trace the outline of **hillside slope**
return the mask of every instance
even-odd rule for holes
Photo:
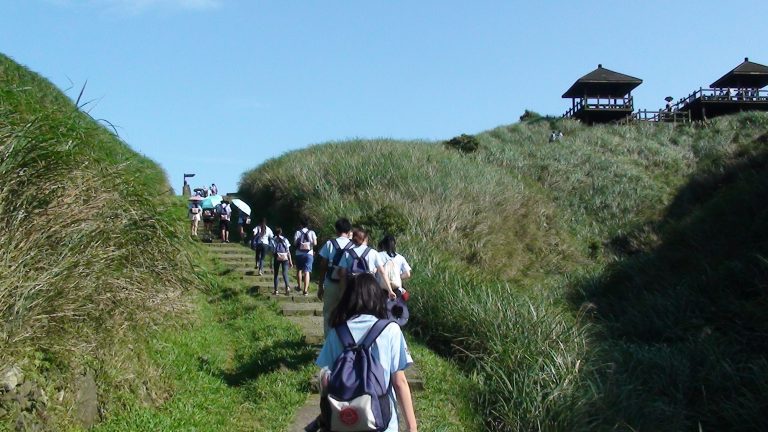
[[[166,312],[183,306],[177,297],[186,280],[179,253],[182,236],[177,221],[184,212],[183,206],[172,200],[164,173],[155,163],[133,151],[108,130],[78,109],[68,98],[46,80],[0,54],[0,219],[4,220],[0,233],[3,264],[0,269],[0,368],[16,365],[49,396],[61,391],[62,414],[72,410],[74,390],[66,386],[85,368],[96,369],[96,380],[119,379],[141,371],[120,371],[122,363],[133,337]],[[0,410],[11,422],[24,407],[9,405]],[[125,345],[115,344],[120,339]]]
[[[243,175],[240,192],[270,219],[290,228],[304,214],[326,238],[336,217],[344,215],[372,229],[377,236],[395,226],[402,251],[415,265],[412,329],[439,350],[460,360],[480,385],[474,399],[493,430],[681,430],[700,423],[705,430],[734,429],[739,416],[764,427],[754,408],[766,402],[766,388],[754,373],[766,359],[763,348],[748,347],[750,338],[759,336],[766,321],[755,314],[767,297],[760,291],[766,234],[759,228],[764,208],[761,200],[740,207],[742,197],[762,197],[762,163],[768,115],[748,113],[692,126],[648,125],[586,127],[575,122],[541,118],[500,128],[478,135],[480,150],[464,155],[434,143],[379,140],[330,143],[283,155]],[[702,353],[708,355],[707,369],[675,380],[657,377],[660,364],[678,373],[696,362]],[[726,321],[725,313],[703,312],[718,307],[732,314],[745,314],[743,319]],[[548,144],[548,131],[564,130],[564,140]],[[736,283],[747,285],[736,293],[727,288]],[[728,379],[726,383],[702,378],[707,375]],[[725,222],[729,229],[710,227]],[[683,255],[689,265],[677,265]],[[726,246],[729,254],[714,253]],[[716,397],[701,399],[702,392]]]

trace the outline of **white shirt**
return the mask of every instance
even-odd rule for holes
[[[377,253],[381,256],[385,263],[390,260],[393,260],[395,264],[395,268],[398,268],[401,275],[405,273],[410,273],[412,269],[404,257],[398,253],[394,258],[389,256],[386,251]]]
[[[297,245],[296,250],[296,255],[303,255],[307,253],[311,255],[314,254],[313,250],[311,246],[309,251],[303,251],[298,248],[298,243],[303,233],[308,233],[307,237],[311,245],[316,245],[317,243],[317,238],[316,233],[312,230],[307,229],[309,228],[303,228],[295,232],[294,239],[294,244]]]
[[[260,232],[261,228],[260,224],[253,229],[253,233],[255,237],[257,237],[261,234],[260,243],[266,244],[268,245],[270,239],[275,236],[274,235],[271,229],[267,226],[266,225],[265,233],[262,235]]]

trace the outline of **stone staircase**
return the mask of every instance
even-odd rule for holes
[[[285,295],[282,276],[279,280],[277,295],[273,295],[273,273],[266,260],[264,264],[264,275],[260,276],[255,268],[255,255],[248,247],[235,243],[202,243],[214,255],[233,272],[243,279],[248,285],[249,294],[257,295],[267,301],[277,302],[282,314],[301,329],[304,336],[304,343],[317,347],[318,352],[324,340],[323,329],[322,303],[317,297],[317,285],[312,283],[308,296],[304,296],[297,289],[295,277],[295,271],[291,270],[289,281],[292,285],[290,295]],[[287,430],[291,432],[303,432],[306,425],[316,418],[319,413],[319,394],[311,394],[305,404],[297,413],[293,425]],[[412,391],[424,390],[424,383],[417,367],[413,366],[406,370],[406,376]]]

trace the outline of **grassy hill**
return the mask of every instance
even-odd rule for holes
[[[0,272],[0,369],[15,365],[25,372],[26,380],[39,387],[52,400],[57,393],[60,410],[48,410],[45,417],[71,415],[75,390],[68,385],[87,370],[94,371],[97,380],[111,382],[115,389],[141,382],[127,377],[147,377],[134,357],[141,355],[130,346],[134,338],[168,312],[185,306],[178,296],[186,282],[179,252],[182,236],[177,221],[184,216],[184,206],[171,197],[165,174],[154,162],[134,152],[112,133],[78,108],[51,83],[0,54],[0,220],[0,248],[3,258]],[[10,405],[1,410],[12,419],[16,417]],[[102,400],[113,396],[105,393]]]
[[[412,330],[443,354],[456,358],[478,385],[472,399],[492,430],[717,430],[764,429],[768,427],[758,408],[767,404],[765,318],[760,317],[766,301],[765,160],[768,115],[749,113],[688,126],[646,125],[587,127],[573,121],[539,118],[478,134],[479,151],[464,154],[438,143],[361,140],[323,144],[276,158],[243,175],[239,192],[276,224],[292,228],[300,216],[308,216],[323,237],[330,237],[333,220],[342,215],[373,230],[376,236],[395,230],[403,252],[413,264]],[[561,142],[547,143],[548,133],[555,128],[566,133]]]

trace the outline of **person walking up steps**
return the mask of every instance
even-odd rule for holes
[[[275,245],[274,258],[274,287],[273,294],[277,296],[278,288],[278,276],[281,269],[285,286],[285,294],[286,296],[290,295],[290,291],[288,269],[293,266],[290,250],[290,243],[288,239],[282,236],[282,230],[280,227],[276,227],[274,241]]]
[[[384,402],[389,404],[390,417],[388,422],[383,419],[386,429],[376,429],[388,432],[398,432],[398,416],[402,415],[409,432],[417,432],[417,423],[410,388],[404,372],[413,362],[401,329],[392,322],[387,322],[386,299],[374,276],[366,272],[356,277],[339,302],[339,307],[332,313],[331,320],[333,327],[329,332],[315,364],[323,369],[321,385],[323,389],[322,393],[321,412],[326,412],[317,419],[323,430],[334,430],[333,425],[340,421],[343,425],[356,426],[341,430],[372,430],[350,424],[371,417],[385,417],[382,410],[359,410],[357,404],[339,403],[334,410],[332,401],[340,389],[343,394],[348,392],[344,385],[371,375],[369,371],[355,369],[355,376],[344,374],[349,366],[340,365],[338,370],[345,376],[334,375],[330,369],[337,369],[336,362],[348,349],[341,340],[353,339],[354,344],[363,344],[369,331],[373,339],[376,331],[383,328],[370,346],[369,352],[383,370],[378,369],[384,381],[382,387],[387,390],[388,396]],[[355,362],[355,365],[376,365],[373,361],[369,363]],[[323,405],[327,400],[328,405],[323,410]],[[400,408],[399,412],[394,408],[397,404]],[[370,403],[379,402],[378,398]]]
[[[198,202],[192,202],[190,205],[189,212],[191,223],[191,233],[194,237],[198,235],[198,226],[200,219],[201,221],[201,216],[202,210]]]
[[[317,237],[314,231],[308,229],[308,222],[306,218],[302,218],[301,222],[301,229],[294,234],[294,244],[296,248],[297,276],[300,290],[304,296],[308,295],[310,280],[310,276],[312,269],[314,258],[314,248],[317,244]]]
[[[268,227],[266,218],[262,218],[261,223],[253,229],[253,236],[251,246],[255,253],[256,267],[258,270],[258,275],[263,275],[263,263],[266,255],[270,248],[269,246],[271,240],[274,236],[272,230]]]
[[[219,206],[220,222],[221,240],[225,243],[229,243],[229,223],[231,216],[232,211],[229,203],[224,199]]]
[[[385,260],[378,253],[368,246],[368,235],[366,231],[360,228],[355,228],[352,232],[352,240],[354,247],[347,249],[341,259],[338,266],[339,270],[339,277],[342,294],[351,280],[360,274],[367,273],[373,274],[378,273],[382,282],[381,284],[387,291],[389,299],[395,299],[396,295],[391,286],[387,275],[384,269]]]
[[[349,238],[351,234],[351,224],[349,220],[345,218],[339,218],[335,223],[336,238],[327,241],[318,253],[320,270],[318,289],[317,297],[323,301],[323,312],[324,334],[327,335],[331,313],[341,299],[341,295],[338,274],[334,275],[336,269],[345,249],[353,246]]]
[[[379,254],[385,262],[384,269],[390,282],[392,289],[396,290],[403,287],[403,282],[411,277],[411,267],[403,256],[396,252],[396,240],[392,235],[387,235],[379,242],[378,246]],[[377,272],[377,278],[383,285],[383,281]]]

